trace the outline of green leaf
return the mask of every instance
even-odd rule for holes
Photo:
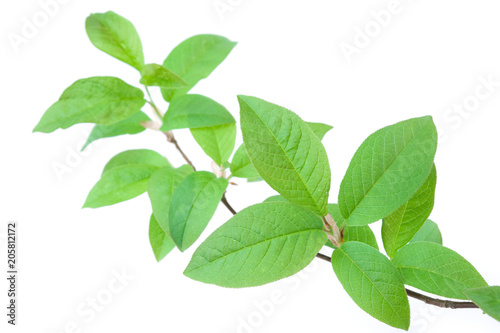
[[[165,132],[175,129],[208,127],[226,124],[235,124],[235,119],[234,118],[225,107],[211,99],[202,95],[191,94],[189,95],[185,95],[177,98],[170,103],[167,111],[164,116],[161,131]]]
[[[247,152],[244,144],[242,144],[236,151],[231,162],[230,166],[231,176],[242,178],[253,178],[260,177],[257,171],[251,162]]]
[[[241,127],[243,135],[243,140],[250,159],[262,178],[274,189],[291,202],[321,215],[327,215],[328,194],[330,187],[330,169],[326,152],[321,142],[308,125],[296,114],[282,107],[254,97],[238,96],[240,105]]]
[[[132,66],[140,71],[144,65],[144,58],[141,41],[135,28],[131,22],[112,11],[104,13],[91,14],[86,20],[86,31],[93,45],[102,51]]]
[[[338,198],[341,212],[348,225],[363,225],[371,223],[386,217],[403,204],[417,191],[427,178],[432,167],[437,145],[437,132],[431,116],[426,116],[419,118],[414,118],[380,129],[368,137],[359,147],[351,161],[347,171],[341,184]]]
[[[214,174],[204,171],[198,171],[189,175],[178,185],[173,194],[170,205],[169,223],[171,235],[178,248],[183,251],[189,247],[197,240],[204,230],[212,217],[228,185],[228,181],[223,178],[217,178]]]
[[[269,202],[251,206],[241,211],[211,234],[197,249],[184,273],[189,278],[206,283],[227,287],[239,288],[262,285],[293,275],[307,266],[313,259],[326,240],[326,234],[322,231],[323,223],[318,216],[297,206],[284,202]]]
[[[175,244],[168,233],[165,232],[160,226],[153,213],[150,218],[149,235],[150,242],[156,259],[159,263],[175,246]]]
[[[74,83],[64,91],[59,100],[55,103],[45,112],[40,121],[36,126],[33,131],[38,132],[50,133],[59,128],[65,129],[78,123],[93,123],[105,125],[109,125],[128,118],[139,111],[145,103],[143,92],[139,89],[129,85],[120,79],[113,77],[90,77],[92,78],[80,79]]]
[[[337,249],[330,240],[327,240],[325,244],[324,245],[331,248],[335,250],[336,249]]]
[[[167,167],[172,168],[167,159],[155,151],[143,149],[124,151],[114,156],[105,166],[100,179],[91,190],[87,198],[83,207],[96,208],[114,204],[131,199],[145,192],[147,188],[149,177],[158,169]]]
[[[490,286],[486,287],[465,290],[464,293],[477,305],[486,313],[498,321],[500,321],[500,286]]]
[[[429,175],[424,183],[410,199],[391,214],[383,219],[382,228],[382,238],[386,252],[392,259],[397,250],[409,242],[423,225],[431,213],[434,205],[434,200],[436,184],[436,168],[433,166]]]
[[[371,246],[378,250],[378,246],[375,235],[369,226],[346,226],[344,233],[344,242],[355,241],[361,242]]]
[[[341,227],[344,221],[344,219],[340,212],[340,209],[338,204],[334,204],[330,203],[328,205],[328,211],[329,213],[332,217],[339,228]]]
[[[248,182],[260,181],[263,180],[259,175],[257,171],[251,162],[245,147],[244,142],[236,151],[233,157],[230,168],[231,172],[231,176],[242,178],[246,178]],[[332,126],[320,123],[305,122],[317,136],[321,140],[328,131],[333,128]],[[287,201],[289,200],[283,199]]]
[[[415,235],[413,238],[410,242],[411,243],[420,241],[424,241],[433,242],[442,245],[442,236],[438,226],[436,223],[429,219],[428,219],[421,228]]]
[[[149,178],[159,167],[146,164],[132,164],[119,166],[111,169],[102,175],[101,179],[96,183],[89,193],[85,202],[83,208],[96,208],[104,206],[111,205],[131,199],[138,196],[146,191]]]
[[[404,286],[398,273],[395,267],[385,256],[369,245],[359,242],[346,242],[341,245],[339,249],[334,251],[332,255],[332,266],[339,280],[349,295],[359,307],[375,318],[391,326],[402,329],[408,330],[410,322],[410,312],[408,298]]]
[[[233,151],[235,143],[236,133],[236,124],[226,124],[224,125],[219,125],[215,126],[189,129],[196,141],[207,155],[212,158],[217,165],[221,165],[226,162],[227,162]]]
[[[457,253],[441,245],[430,242],[415,242],[402,247],[394,256],[393,261],[403,277],[404,283],[427,292],[446,297],[460,299],[469,299],[463,292],[464,289],[475,288],[487,286],[486,282],[473,266],[461,256]]]
[[[156,167],[156,168],[171,167],[171,166],[167,159],[163,156],[155,151],[150,150],[146,149],[138,149],[134,150],[130,150],[124,151],[116,155],[108,161],[104,168],[102,173],[103,175],[110,170],[114,168],[126,165],[140,164],[149,165]]]
[[[269,197],[264,200],[263,203],[274,202],[288,202],[289,204],[289,201],[285,198],[280,195],[276,195]]]
[[[185,81],[176,74],[168,69],[161,65],[155,64],[148,64],[144,66],[141,72],[141,76],[140,83],[149,86],[156,86],[173,89],[177,89],[185,87],[188,85]]]
[[[327,133],[328,132],[334,127],[326,124],[313,122],[306,122],[319,139],[322,140]]]
[[[343,242],[356,241],[368,244],[378,250],[379,249],[375,235],[372,230],[368,225],[363,226],[344,226],[344,235]],[[339,228],[343,225],[344,219],[340,212],[339,206],[336,204],[328,204],[328,211],[333,218],[335,222]],[[330,241],[327,241],[326,246],[336,249]]]
[[[164,231],[169,233],[169,219],[170,205],[173,193],[176,188],[181,182],[185,178],[194,171],[192,167],[188,165],[184,165],[176,169],[170,167],[162,168],[153,173],[150,178],[148,184],[148,193],[151,203],[154,215],[159,224]]]
[[[145,127],[141,126],[141,122],[151,120],[146,114],[140,111],[128,118],[113,124],[109,125],[95,125],[82,149],[82,151],[91,143],[97,140],[104,138],[113,137],[126,134],[136,134],[141,132],[145,130]]]
[[[187,93],[192,87],[202,79],[206,78],[226,57],[236,44],[223,37],[215,35],[197,35],[187,39],[174,48],[165,60],[163,65],[177,74],[190,85],[186,88],[174,90],[162,89],[162,95],[167,102],[172,101],[174,97],[177,97]]]

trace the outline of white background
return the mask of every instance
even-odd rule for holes
[[[1,38],[1,200],[0,219],[3,234],[8,220],[19,221],[19,325],[8,332],[236,332],[243,321],[252,324],[239,332],[388,332],[397,331],[368,316],[351,301],[326,262],[314,261],[307,273],[258,288],[226,289],[192,281],[182,274],[196,246],[183,253],[174,250],[160,263],[156,263],[148,239],[148,223],[151,209],[146,195],[114,206],[97,209],[80,209],[88,192],[96,181],[106,161],[120,151],[136,148],[156,149],[178,166],[184,161],[159,133],[151,132],[104,140],[91,147],[85,156],[74,157],[92,126],[80,125],[47,135],[31,131],[45,111],[75,79],[99,75],[117,76],[134,85],[140,79],[136,70],[93,48],[84,31],[84,19],[91,13],[112,10],[133,21],[142,39],[147,62],[161,63],[172,48],[186,38],[199,33],[221,34],[239,43],[215,73],[192,89],[222,103],[238,118],[237,94],[253,95],[287,107],[309,121],[322,121],[335,127],[324,139],[333,174],[330,202],[335,202],[340,181],[357,146],[372,132],[384,126],[415,116],[432,115],[442,134],[437,156],[438,184],[435,209],[430,217],[440,225],[445,245],[456,250],[476,266],[490,284],[500,285],[500,270],[498,266],[499,204],[499,127],[500,86],[491,87],[492,92],[463,115],[451,110],[455,104],[474,103],[476,90],[486,93],[480,77],[500,83],[500,4],[494,0],[458,1],[400,0],[399,10],[380,31],[371,30],[373,38],[348,60],[341,50],[342,43],[354,44],[358,29],[377,28],[371,12],[388,9],[390,1],[305,1],[221,0],[233,9],[220,15],[214,8],[214,0],[180,1],[142,1],[72,0],[60,5],[51,18],[22,44],[15,48],[7,36],[22,35],[22,26],[43,10],[38,1],[3,1],[0,6]],[[440,310],[411,299],[413,321],[410,332],[499,332],[500,324],[477,310]],[[264,184],[250,184],[240,181],[228,190],[228,199],[239,210],[274,193]],[[200,170],[211,166],[186,130],[175,134]],[[123,269],[131,278],[121,290],[111,295],[108,286]],[[231,216],[221,205],[202,239]],[[282,294],[281,303],[263,314],[254,303],[268,303],[273,293]],[[6,283],[0,283],[1,331],[5,325]],[[53,167],[54,163],[66,164],[69,157],[72,167],[59,181]],[[88,299],[98,296],[107,303],[98,311],[89,311]],[[1,239],[2,271],[5,263],[5,239]],[[160,95],[155,92],[156,101],[163,107]],[[380,223],[373,224],[378,235]]]

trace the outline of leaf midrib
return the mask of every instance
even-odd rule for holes
[[[199,61],[199,60],[205,56],[205,54],[209,52],[219,44],[220,44],[224,41],[219,41],[219,42],[212,44],[213,45],[204,52],[198,56],[194,58],[194,62],[193,60],[190,65],[185,67],[185,70],[183,74],[179,74],[179,76],[185,80],[184,77],[189,73],[193,66],[195,66]],[[190,87],[194,86],[195,83],[190,83],[186,81]]]
[[[243,163],[237,168],[236,168],[232,171],[232,175],[235,175],[233,176],[238,177],[237,174],[241,171],[248,167],[249,166],[253,166],[253,165],[249,159],[248,162]],[[247,177],[242,177],[245,178]]]
[[[129,65],[131,65],[135,68],[139,70],[143,67],[143,65],[137,62],[134,56],[129,52],[128,47],[125,47],[121,40],[118,37],[107,23],[108,22],[103,21],[102,24],[110,33],[111,37],[113,37],[120,48],[127,56],[132,64]]]
[[[417,137],[420,132],[428,125],[429,120],[427,120],[425,124],[421,126],[421,127],[416,133],[413,137],[408,143],[397,155],[389,165],[372,185],[368,191],[363,197],[355,206],[350,213],[348,217],[345,218],[345,222],[347,225],[348,221],[359,206],[365,199],[384,175],[386,174],[387,170],[389,170],[399,157]]]
[[[65,114],[64,120],[73,122],[76,117],[76,121],[81,121],[80,119],[81,115],[85,113],[89,110],[93,108],[100,107],[106,104],[120,102],[131,102],[135,101],[144,100],[143,98],[130,98],[126,99],[115,99],[105,100],[82,109],[79,108],[77,112],[73,112],[69,115]],[[62,120],[59,118],[55,118],[58,120],[51,121],[46,123],[45,126],[52,126],[56,125]],[[66,99],[57,101],[54,106],[62,102],[74,102],[75,98],[71,99]],[[88,120],[84,120],[85,123],[94,123],[100,125],[111,125],[116,123],[116,122],[108,124],[104,123],[98,123]],[[108,114],[117,114],[115,110]],[[73,125],[71,124],[66,127],[61,128],[67,128]],[[99,115],[102,111],[95,113]],[[65,122],[64,126],[68,125]],[[125,118],[121,120],[128,119]]]
[[[396,246],[396,242],[398,241],[399,237],[399,233],[403,224],[403,221],[408,208],[408,205],[409,201],[408,201],[402,205],[406,206],[404,207],[404,211],[401,215],[401,218],[397,226],[397,231],[396,235],[393,240],[393,241],[390,242],[390,247],[391,245],[390,251],[391,253],[389,254],[391,258],[394,257],[396,251],[394,250]]]
[[[397,268],[404,268],[414,270],[421,271],[433,274],[443,278],[445,278],[465,286],[465,285],[463,282],[456,280],[449,276],[444,275],[441,273],[427,269],[418,267],[402,265],[397,265]],[[475,287],[470,287],[473,288]]]
[[[272,241],[280,238],[292,236],[292,235],[297,234],[308,232],[317,231],[322,231],[322,229],[320,228],[316,228],[312,229],[307,229],[296,231],[290,233],[284,234],[269,238],[263,240],[241,248],[223,255],[224,256],[222,256],[210,261],[208,261],[202,265],[188,271],[186,269],[186,272],[193,272],[210,264],[219,260],[223,259],[228,256],[243,250],[254,247],[266,242],[270,242]]]
[[[372,281],[361,268],[345,251],[340,248],[338,249],[344,253],[344,254],[352,263],[368,280],[384,299],[389,305],[393,311],[402,321],[403,325],[405,322],[405,320],[399,316],[399,314],[394,308],[391,303],[385,296],[385,294],[380,291],[380,290]]]
[[[122,190],[126,188],[144,181],[145,180],[149,179],[151,175],[144,177],[133,182],[127,184],[123,186],[118,187],[113,189],[113,192],[120,190]],[[101,195],[100,195],[91,201],[89,203],[85,202],[84,207],[90,207],[87,205],[96,201],[100,201],[103,198],[107,197],[110,192],[106,192]],[[147,191],[147,187],[146,189],[141,194]]]
[[[185,232],[188,224],[189,218],[194,207],[196,202],[197,202],[198,198],[205,189],[211,182],[216,180],[218,178],[216,178],[209,180],[200,190],[196,195],[188,212],[186,216],[186,220],[184,224],[183,222],[183,226],[181,236],[181,247],[183,248],[184,243],[185,239]]]
[[[161,88],[170,89],[176,89],[185,87],[189,84],[178,75],[169,69],[162,65],[156,64],[150,64],[143,67],[145,68],[150,65],[157,65],[161,67],[161,69],[153,69],[152,73],[141,75],[140,83],[150,86],[157,86]],[[165,82],[171,86],[161,84]],[[149,82],[143,82],[143,80],[147,81]]]
[[[165,192],[168,196],[167,200],[166,201],[168,201],[168,213],[166,219],[168,224],[169,222],[170,205],[173,193],[175,189],[174,183],[176,175],[176,170],[178,169],[168,169],[169,173],[168,173],[167,177],[164,177],[166,182],[168,180],[170,185]],[[154,215],[156,220],[162,231],[166,232],[160,220],[154,213],[155,213],[155,209],[153,209],[153,215]],[[147,191],[151,199],[150,192],[150,185],[148,181],[148,186]],[[162,192],[161,190],[158,191],[158,190],[158,186],[153,192],[157,192],[155,191]],[[153,200],[151,200],[152,208],[153,208]],[[157,206],[156,203],[155,206]]]
[[[250,110],[255,114],[265,127],[271,135],[271,136],[276,142],[286,157],[290,164],[293,168],[294,172],[297,174],[307,193],[314,204],[316,209],[321,213],[322,211],[318,205],[316,201],[310,192],[309,189],[304,180],[298,171],[283,147],[282,148],[281,144],[268,126],[259,115],[253,109],[246,101],[244,101],[247,105]]]

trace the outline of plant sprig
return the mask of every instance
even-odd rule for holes
[[[243,143],[235,152],[236,120],[224,106],[206,96],[189,93],[190,89],[207,76],[227,57],[236,44],[223,36],[199,35],[187,39],[174,48],[162,64],[146,64],[139,35],[131,22],[113,12],[89,15],[86,22],[87,35],[97,48],[138,70],[141,76],[140,81],[146,92],[115,77],[94,77],[76,80],[44,114],[33,131],[47,133],[82,123],[96,124],[83,148],[97,139],[141,132],[146,129],[161,131],[188,163],[175,168],[162,154],[147,149],[123,151],[107,163],[100,178],[88,195],[84,207],[96,208],[125,201],[147,192],[152,205],[149,234],[154,255],[159,262],[175,248],[184,251],[196,243],[221,201],[234,216],[210,235],[198,246],[184,274],[201,282],[234,288],[258,286],[296,274],[316,258],[330,262],[334,272],[348,294],[359,307],[375,318],[391,326],[407,330],[410,323],[409,296],[433,305],[449,308],[480,308],[495,319],[500,320],[500,287],[490,286],[470,263],[456,252],[442,245],[442,238],[437,224],[429,220],[433,207],[437,176],[434,158],[437,146],[437,132],[432,117],[427,116],[406,120],[383,128],[370,135],[356,151],[341,183],[337,203],[329,203],[331,177],[330,164],[322,140],[332,126],[308,122],[284,107],[250,96],[238,95]],[[225,193],[232,177],[256,181],[264,181],[280,194],[236,212],[227,200]],[[189,129],[195,140],[214,164],[214,172],[198,171],[174,138],[174,130]],[[159,88],[169,108],[162,113],[151,97],[149,87]],[[387,256],[380,251],[370,224],[382,219],[382,241]],[[444,297],[466,301],[442,300],[423,295],[406,286]],[[158,121],[152,121],[142,108],[150,104]],[[334,249],[331,258],[319,252],[325,245]]]

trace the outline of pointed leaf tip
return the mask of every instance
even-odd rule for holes
[[[330,168],[326,152],[319,138],[306,123],[296,114],[285,108],[254,97],[239,95],[238,99],[240,107],[241,128],[246,149],[251,162],[262,178],[274,189],[291,202],[304,208],[323,216],[327,214],[327,204],[330,185]]]

